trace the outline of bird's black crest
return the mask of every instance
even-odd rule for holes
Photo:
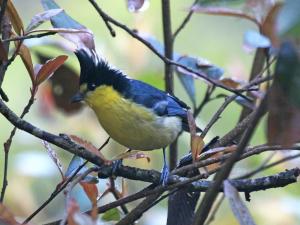
[[[88,90],[93,90],[97,87],[101,85],[106,85],[113,86],[113,88],[121,92],[123,92],[126,87],[128,78],[120,71],[111,67],[107,62],[99,57],[96,53],[91,50],[87,49],[78,49],[75,53],[79,61],[81,70],[80,77],[80,84],[87,84]]]

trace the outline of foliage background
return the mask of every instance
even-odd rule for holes
[[[175,44],[175,51],[179,53],[203,57],[224,69],[226,76],[246,80],[250,70],[254,55],[243,50],[243,33],[250,29],[255,29],[254,25],[245,20],[227,17],[194,14],[190,22],[177,38]],[[23,218],[27,216],[43,202],[55,188],[60,179],[59,173],[43,147],[41,141],[21,131],[17,131],[10,153],[9,174],[9,184],[6,196],[6,201],[11,207],[16,215]],[[163,63],[145,47],[126,33],[116,28],[117,36],[112,38],[103,22],[88,1],[78,1],[58,0],[60,5],[68,14],[93,31],[95,36],[97,50],[110,62],[132,77],[142,80],[163,89]],[[71,115],[67,115],[52,107],[45,110],[45,97],[40,94],[31,111],[26,118],[34,124],[52,132],[75,134],[84,138],[99,146],[104,142],[107,136],[98,124],[95,117],[90,109],[84,108],[81,112]],[[251,202],[247,204],[258,225],[266,221],[270,224],[299,224],[300,218],[300,199],[299,184],[294,184],[282,189],[275,189],[265,192],[253,193]],[[100,1],[101,5],[106,12],[123,23],[142,32],[146,32],[162,40],[161,6],[159,1],[151,1],[149,9],[138,14],[127,12],[125,0]],[[13,66],[9,67],[3,86],[10,97],[9,107],[16,112],[20,112],[30,96],[30,79],[19,57]],[[217,135],[221,136],[232,129],[238,119],[241,107],[234,103],[224,112],[222,117],[206,137],[206,141]],[[43,10],[38,0],[15,0],[14,2],[24,22],[28,24],[32,16]],[[53,220],[62,216],[64,204],[62,194],[53,202],[35,218],[34,222]],[[166,212],[166,201],[148,211],[139,224],[164,224]],[[185,1],[173,0],[171,9],[173,29],[179,25],[193,1]],[[162,158],[160,150],[149,153],[151,160],[150,164],[143,159],[135,161],[129,160],[125,162],[139,167],[161,169]],[[219,99],[208,104],[197,119],[197,123],[202,127],[206,124],[223,100]],[[262,154],[260,156],[238,163],[232,175],[237,175],[254,168],[267,156]],[[25,42],[37,51],[54,56],[62,53],[50,47],[45,45],[47,38]],[[226,200],[213,224],[237,224],[228,207]],[[104,152],[106,156],[111,157],[126,150],[112,140]],[[12,127],[4,118],[0,116],[0,142],[3,143]],[[265,142],[264,125],[264,120],[251,142],[258,144]],[[79,188],[74,194],[84,210],[89,208],[89,201]],[[175,85],[175,94],[186,102],[191,105],[189,98],[184,92],[180,83],[176,78]],[[184,134],[179,143],[180,157],[187,152],[189,144],[189,136]],[[196,83],[197,99],[199,103],[203,96],[205,84],[199,79]],[[69,154],[54,147],[66,168],[71,157]],[[79,65],[73,54],[69,53],[68,65],[79,73]],[[136,182],[129,182],[129,193],[133,192],[141,188],[142,183]],[[277,166],[278,171],[291,167],[300,161],[294,161]],[[110,196],[100,201],[100,205],[112,199]],[[104,190],[106,183],[102,180],[99,191]],[[0,165],[3,165],[3,152],[0,150]],[[50,37],[49,39],[62,39],[59,37]],[[48,23],[42,27],[49,27]],[[273,170],[265,173],[277,172]]]

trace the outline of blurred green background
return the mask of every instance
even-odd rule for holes
[[[233,18],[195,14],[187,26],[179,35],[175,43],[175,51],[180,54],[203,57],[224,69],[226,77],[234,77],[242,80],[246,80],[250,71],[254,53],[247,53],[243,48],[243,33],[250,29],[255,29],[254,25],[247,21]],[[29,215],[47,199],[60,181],[60,176],[58,171],[48,155],[40,140],[18,130],[9,153],[9,183],[5,198],[5,204],[20,218],[25,218]],[[115,28],[117,34],[115,38],[111,37],[105,25],[92,6],[86,1],[79,1],[57,0],[56,2],[73,18],[93,31],[95,38],[97,51],[103,55],[109,62],[132,77],[149,83],[160,88],[164,89],[163,70],[163,62],[144,46],[121,29]],[[60,133],[75,134],[99,146],[106,140],[107,135],[98,124],[93,112],[86,107],[76,114],[68,115],[54,108],[47,108],[52,111],[44,111],[45,100],[40,93],[44,87],[41,86],[37,99],[26,119],[35,125],[43,129],[56,134]],[[289,225],[299,224],[300,218],[299,184],[294,184],[281,189],[274,189],[252,194],[250,203],[246,203],[257,224]],[[150,9],[140,13],[128,13],[125,0],[97,1],[108,14],[132,28],[151,34],[161,41],[162,37],[162,29],[161,6],[160,1],[150,1]],[[24,66],[18,57],[6,73],[3,87],[10,99],[8,104],[17,114],[21,113],[30,96],[30,79]],[[234,102],[225,111],[220,119],[207,135],[206,141],[217,135],[221,136],[233,128],[239,117],[241,107]],[[64,211],[64,198],[61,194],[37,216],[33,220],[37,225],[60,218]],[[32,17],[43,10],[38,0],[14,0],[15,5],[21,16],[26,26]],[[147,212],[138,224],[148,225],[152,224],[159,225],[165,224],[167,212],[166,207],[166,200]],[[53,57],[66,53],[46,45],[47,40],[53,40],[66,41],[60,37],[51,37],[25,42],[34,50]],[[172,0],[171,4],[173,30],[178,27],[193,1]],[[126,160],[126,164],[139,167],[160,170],[162,163],[162,151],[154,151],[149,153],[152,162],[147,163],[145,159],[135,160]],[[267,157],[266,153],[238,163],[233,172],[233,177],[255,168]],[[230,209],[226,199],[212,224],[232,225],[237,223]],[[218,107],[223,103],[223,99],[218,99],[208,104],[197,118],[197,122],[200,127],[204,127]],[[102,152],[109,158],[123,152],[125,148],[110,140],[109,144]],[[0,115],[0,143],[4,143],[13,127]],[[80,188],[76,188],[73,193],[83,210],[89,209],[90,203]],[[183,134],[179,141],[180,157],[187,153],[189,149],[189,138],[188,134]],[[175,78],[175,94],[190,105],[190,101],[178,79]],[[252,144],[261,144],[265,142],[264,125],[263,121],[252,140]],[[196,102],[200,103],[204,94],[206,84],[201,80],[196,80]],[[300,162],[295,160],[258,175],[270,174],[294,167]],[[53,146],[66,169],[72,155]],[[67,64],[79,73],[79,65],[73,54],[68,53],[69,57]],[[130,194],[140,189],[146,184],[138,182],[128,181]],[[99,201],[99,206],[114,199],[110,195]],[[99,191],[103,192],[106,187],[106,180],[99,183]],[[0,150],[0,164],[2,168],[4,155]],[[273,160],[280,158],[284,154],[278,153]],[[50,23],[46,23],[43,28],[50,27]],[[3,177],[3,169],[0,169],[0,176]],[[37,63],[36,57],[33,56],[34,62]],[[128,206],[132,207],[137,203],[133,203]]]

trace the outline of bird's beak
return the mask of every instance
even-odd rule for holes
[[[70,100],[71,103],[76,103],[81,101],[85,98],[84,97],[83,93],[79,92],[77,92]]]

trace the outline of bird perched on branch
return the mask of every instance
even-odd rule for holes
[[[104,129],[114,140],[132,150],[141,150],[145,151],[163,148],[164,164],[161,180],[164,185],[168,175],[168,169],[165,154],[165,148],[172,143],[182,130],[189,131],[187,115],[188,106],[183,102],[177,98],[148,84],[137,80],[131,79],[119,70],[114,68],[96,54],[93,50],[82,48],[75,52],[80,64],[81,69],[80,80],[80,91],[72,98],[72,102],[78,102],[84,100],[94,111],[101,125]]]

